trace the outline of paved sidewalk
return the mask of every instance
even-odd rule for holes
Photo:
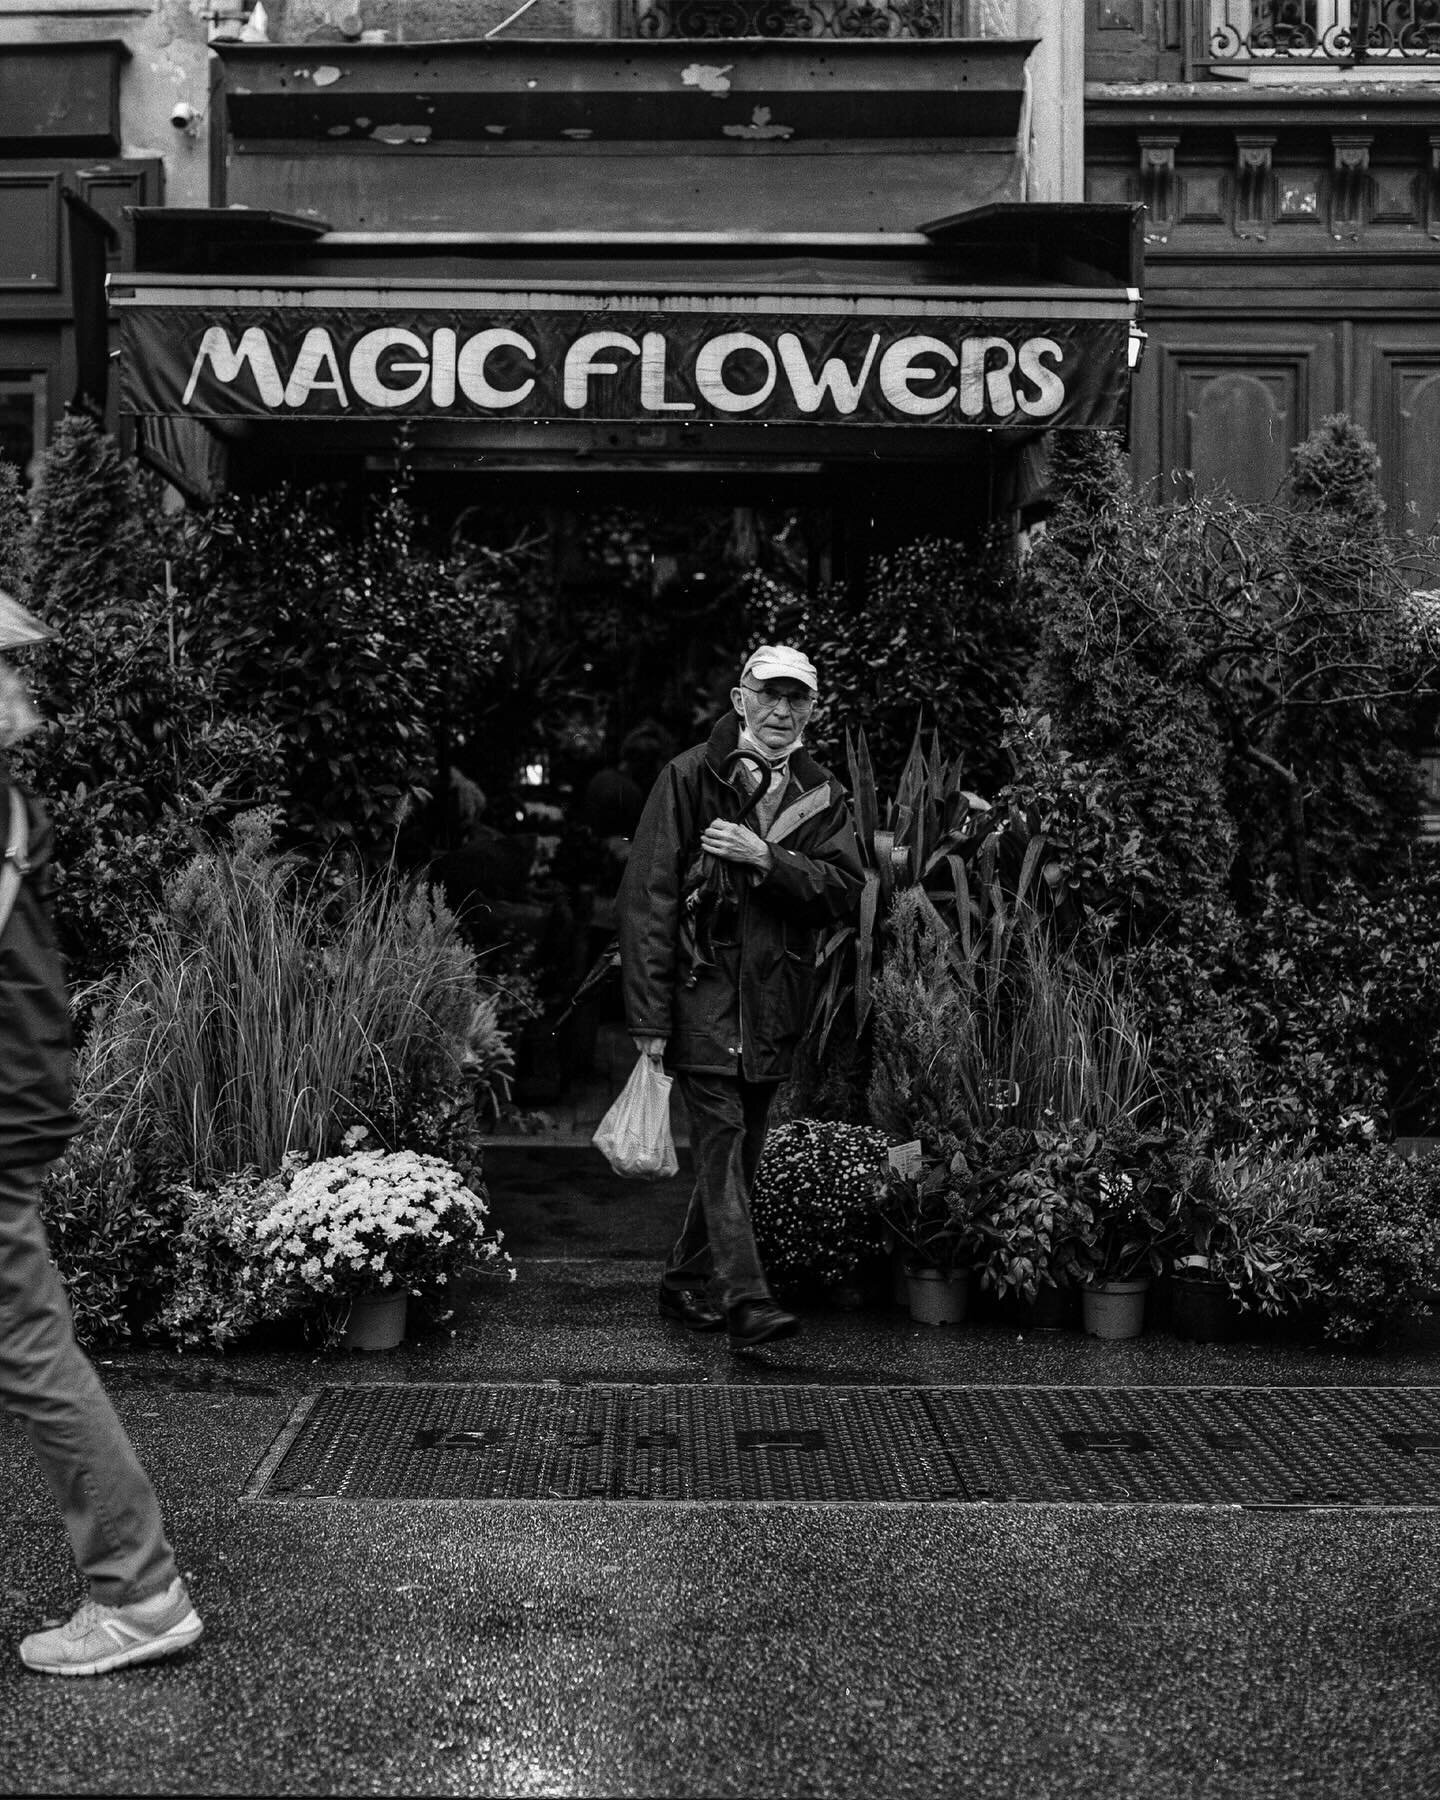
[[[156,1480],[208,1631],[197,1650],[170,1665],[84,1682],[45,1681],[0,1658],[0,1792],[970,1796],[978,1800],[1421,1800],[1440,1791],[1440,1512],[1264,1514],[1188,1508],[567,1505],[251,1504],[240,1494],[300,1397],[327,1382],[529,1381],[1381,1385],[1440,1385],[1440,1355],[1423,1340],[1376,1358],[1278,1347],[1182,1345],[1157,1335],[1127,1345],[982,1327],[932,1331],[889,1312],[815,1314],[798,1340],[743,1360],[654,1316],[658,1250],[677,1221],[678,1188],[611,1205],[557,1168],[569,1221],[540,1230],[540,1187],[514,1205],[522,1275],[492,1290],[462,1332],[371,1357],[109,1355],[103,1372]],[[0,1426],[0,1477],[9,1496],[0,1631],[8,1642],[76,1601],[58,1522],[15,1430]]]

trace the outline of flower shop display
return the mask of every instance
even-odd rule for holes
[[[460,1275],[478,1270],[516,1274],[497,1232],[487,1231],[487,1202],[466,1186],[458,1171],[438,1158],[407,1152],[357,1151],[297,1168],[286,1190],[258,1222],[255,1235],[270,1279],[298,1304],[323,1308],[332,1338],[343,1331],[355,1302],[394,1293],[424,1299],[452,1297]]]
[[[781,1288],[819,1286],[834,1290],[852,1282],[885,1251],[881,1219],[876,1209],[877,1190],[885,1174],[888,1139],[884,1132],[866,1126],[799,1118],[778,1125],[769,1135],[752,1190],[751,1212],[758,1250],[772,1281]]]

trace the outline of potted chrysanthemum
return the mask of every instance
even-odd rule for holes
[[[768,1274],[779,1288],[795,1293],[816,1288],[841,1302],[859,1299],[855,1284],[866,1268],[884,1254],[874,1200],[886,1167],[887,1137],[883,1131],[855,1124],[799,1118],[778,1125],[769,1135],[753,1186],[751,1212],[756,1241]]]
[[[390,1349],[403,1340],[409,1297],[432,1299],[452,1292],[459,1277],[476,1270],[516,1274],[499,1232],[488,1229],[488,1207],[454,1167],[437,1157],[417,1153],[356,1150],[297,1168],[283,1194],[258,1223],[255,1233],[272,1281],[304,1304],[313,1296],[326,1312],[330,1336],[353,1348]]]

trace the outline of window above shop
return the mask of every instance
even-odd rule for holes
[[[1348,69],[1368,65],[1374,73],[1389,73],[1395,64],[1429,63],[1440,73],[1440,0],[1205,0],[1194,8],[1199,34],[1195,65],[1212,69],[1311,66]]]
[[[1242,80],[1288,84],[1402,82],[1440,78],[1440,0],[1087,0],[1086,74],[1089,81],[1118,82]]]
[[[969,28],[967,0],[619,0],[619,24],[623,35],[645,38],[711,39],[752,37],[842,39],[931,38],[967,35]]]
[[[131,53],[118,39],[0,45],[0,155],[113,154],[120,149],[119,95],[121,66]]]

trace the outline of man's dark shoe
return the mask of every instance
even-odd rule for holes
[[[702,1332],[717,1331],[725,1322],[725,1317],[721,1310],[706,1299],[703,1294],[694,1290],[678,1290],[662,1285],[659,1291],[659,1310],[662,1317],[685,1325],[692,1330]]]
[[[769,1300],[745,1300],[727,1311],[726,1320],[730,1345],[735,1348],[748,1348],[793,1335],[799,1330],[799,1320]]]

